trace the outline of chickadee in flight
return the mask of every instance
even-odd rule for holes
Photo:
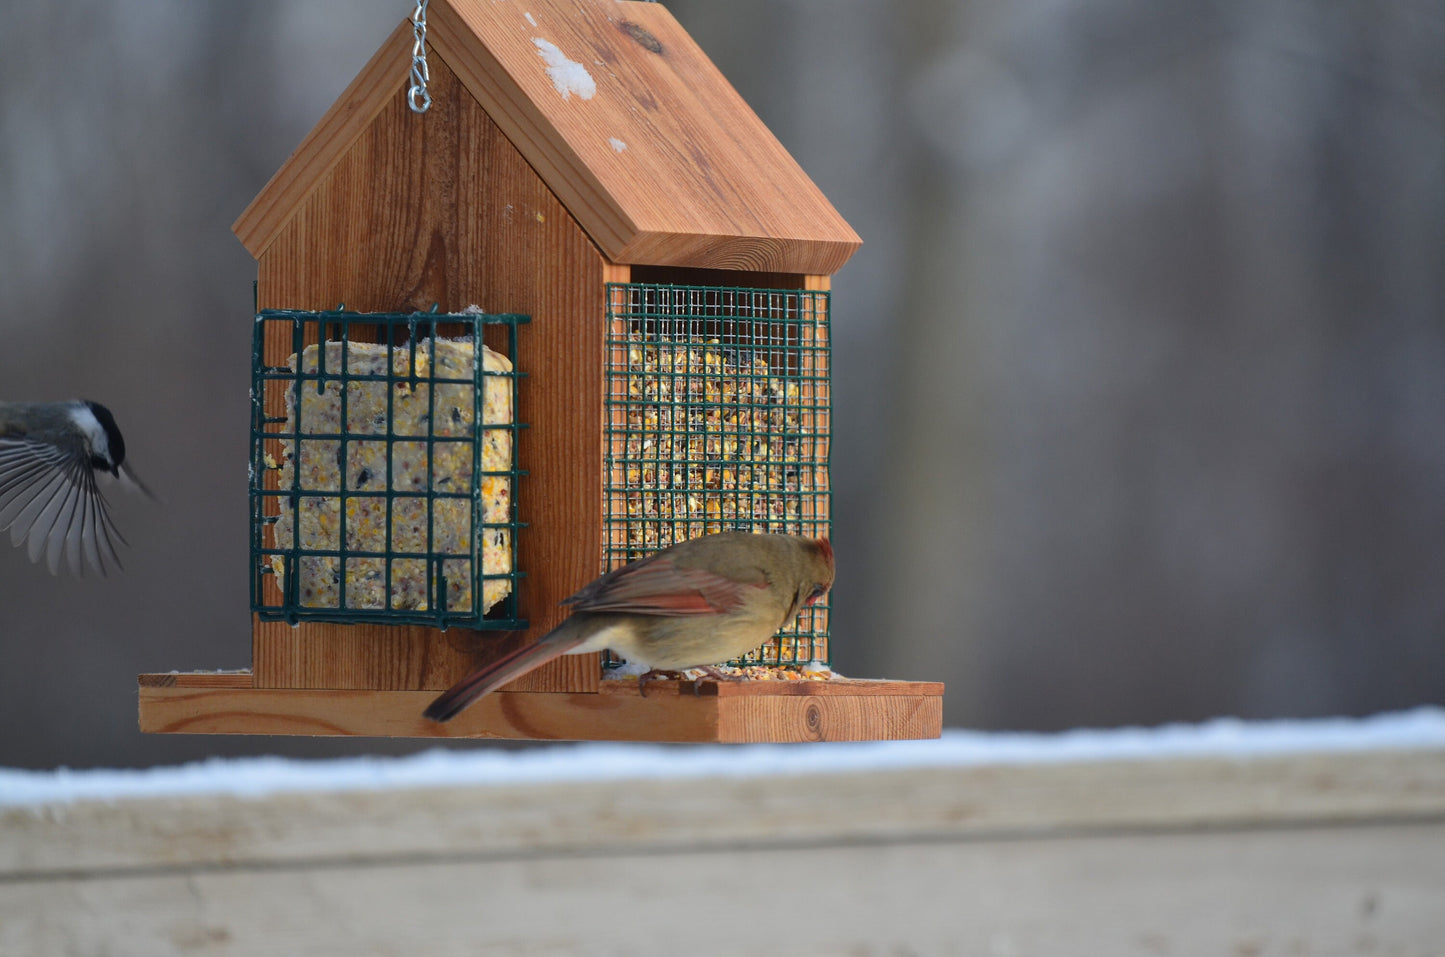
[[[97,482],[97,473],[109,473],[154,498],[125,463],[125,444],[112,413],[103,405],[92,401],[75,400],[50,403],[0,402],[0,530],[8,529],[14,546],[28,539],[28,558],[37,562],[43,552],[52,575],[56,572],[62,552],[73,574],[82,575],[82,559],[103,576],[110,567],[120,567],[112,541],[124,542],[109,516],[108,507]]]

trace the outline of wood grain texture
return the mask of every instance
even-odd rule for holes
[[[520,330],[518,420],[530,425],[517,440],[522,477],[516,493],[522,520],[533,523],[518,534],[517,557],[524,572],[520,612],[537,635],[562,620],[558,602],[595,576],[600,552],[601,392],[605,262],[583,230],[438,57],[432,57],[430,90],[435,104],[424,116],[409,111],[400,81],[384,108],[322,177],[259,259],[258,308],[331,309],[342,303],[356,311],[460,310],[473,303],[488,311],[529,313],[533,321]],[[502,639],[413,626],[257,623],[253,631],[253,666],[257,688],[443,689],[486,660]],[[596,656],[561,659],[517,680],[519,689],[587,691],[597,686]],[[265,361],[283,365],[293,345],[267,341]]]
[[[365,66],[231,227],[252,256],[259,258],[318,183],[340,159],[378,113],[395,97],[411,61],[412,27],[405,19],[392,33]]]
[[[436,691],[562,619],[558,602],[597,574],[601,545],[605,282],[635,279],[634,268],[710,277],[722,284],[820,288],[859,245],[858,237],[661,5],[597,0],[540,0],[527,8],[467,0],[438,0],[431,12],[431,109],[422,116],[408,110],[401,80],[410,47],[410,25],[402,23],[234,225],[237,234],[259,260],[258,308],[375,311],[468,307],[533,315],[520,337],[518,419],[531,426],[518,441],[522,530],[515,545],[523,579],[520,614],[532,623],[527,634],[492,634],[402,626],[253,622],[253,682],[257,689]],[[518,679],[509,689],[539,692],[592,692],[598,687],[597,657],[561,658]],[[794,734],[838,707],[793,704],[755,709],[733,734]],[[547,45],[578,61],[597,83],[596,96],[562,95],[548,72]],[[281,366],[295,346],[279,332],[265,341],[265,361]],[[846,708],[827,734],[850,735]],[[280,389],[266,396],[268,414],[280,414]]]
[[[665,679],[650,680],[645,687],[649,696],[655,691],[664,694],[691,694],[699,696],[733,697],[784,696],[828,696],[857,697],[886,696],[943,696],[945,683],[939,682],[875,679],[837,678],[825,680],[773,680],[755,679],[731,681],[703,677],[694,681]],[[599,686],[600,693],[636,695],[637,681],[628,676],[602,679]]]
[[[282,622],[256,621],[253,625],[253,670],[258,676],[255,686],[266,688],[421,690],[442,691],[470,672],[536,636],[531,633],[477,632],[456,628],[443,631],[415,625],[344,625],[328,623],[304,623],[294,627]],[[600,663],[597,655],[575,655],[557,659],[505,686],[510,689],[541,692],[594,691],[599,681]]]
[[[499,855],[660,854],[687,848],[699,853],[741,845],[1015,840],[1027,836],[1223,831],[1356,824],[1445,823],[1445,749],[1295,752],[1245,757],[1168,757],[921,766],[863,766],[780,774],[719,774],[704,770],[672,776],[455,783],[447,786],[362,789],[317,787],[265,795],[213,793],[66,801],[63,806],[0,807],[0,881],[79,869],[97,873],[169,866],[347,865],[363,847],[371,859]]]
[[[1445,933],[1442,823],[1338,826],[1296,829],[1013,837],[1005,840],[847,840],[824,844],[746,843],[699,851],[687,845],[652,855],[611,850],[577,855],[373,855],[369,842],[391,824],[370,816],[352,824],[348,860],[333,865],[168,867],[111,875],[72,872],[0,886],[0,950],[7,954],[166,957],[173,955],[368,957],[504,955],[671,957],[891,955],[1217,955],[1221,957],[1435,957]],[[726,934],[636,917],[641,899],[649,912],[726,925]],[[604,834],[624,799],[582,809],[582,819]],[[468,831],[488,812],[450,819]],[[907,785],[900,781],[893,801],[906,807]],[[728,814],[734,817],[754,807],[744,802]]]
[[[798,695],[782,682],[757,682],[751,694],[695,694],[690,683],[658,683],[639,696],[634,682],[610,682],[608,693],[500,692],[485,698],[449,723],[439,724],[422,719],[422,711],[435,695],[424,691],[310,690],[160,685],[142,680],[139,691],[140,730],[158,733],[226,733],[501,738],[539,740],[599,740],[701,742],[847,741],[938,737],[941,732],[941,685],[921,685],[922,693],[847,694],[842,682],[828,694]]]
[[[1445,750],[1424,748],[1243,756],[856,768],[736,776],[704,770],[673,776],[456,783],[448,786],[120,796],[0,807],[0,954],[95,954],[135,957],[181,954],[471,957],[476,954],[919,954],[1324,955],[1435,955],[1445,934]],[[653,927],[644,919],[598,920],[598,915],[631,914],[641,899],[660,914],[729,914],[726,934]]]
[[[475,0],[439,1],[429,12],[429,52],[447,58],[476,97],[606,254],[616,262],[821,274],[837,272],[862,241],[665,8],[610,0],[541,0],[526,7]],[[400,91],[411,51],[411,28],[404,20],[232,227],[257,258],[376,113]],[[562,94],[551,78],[536,40],[546,42],[585,69],[596,85],[595,95]]]
[[[421,713],[434,696],[432,692],[339,690],[315,691],[284,689],[250,690],[141,688],[140,727],[143,732],[174,733],[467,738],[538,740],[716,741],[716,710],[701,699],[625,698],[611,695],[525,692],[489,696],[446,725],[424,720]]]
[[[437,0],[429,14],[432,44],[613,262],[709,267],[743,270],[831,274],[843,265],[862,241],[663,5],[607,0],[538,0],[525,5],[473,0]],[[596,93],[563,92],[550,74],[541,44],[548,44],[591,77]]]
[[[733,696],[721,699],[717,740],[724,742],[748,742],[767,741],[789,743],[839,741],[898,740],[937,737],[941,731],[942,696],[890,695],[872,696],[790,695]]]
[[[138,676],[138,686],[143,687],[218,688],[241,689],[249,689],[254,687],[252,671],[237,671],[143,673]]]
[[[810,277],[793,273],[746,271],[661,265],[637,265],[632,268],[631,281],[639,283],[670,285],[689,285],[796,290],[807,289],[806,282]]]

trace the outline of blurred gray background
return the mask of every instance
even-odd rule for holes
[[[900,0],[666,0],[668,5],[866,241],[835,279],[835,665],[846,674],[947,680],[947,723],[984,728],[1049,729],[1244,716],[1359,714],[1445,699],[1445,10],[1436,0],[1320,3],[1295,0]],[[0,543],[0,766],[137,765],[232,753],[333,754],[411,749],[416,742],[140,736],[134,719],[137,672],[249,665],[245,477],[252,262],[229,225],[413,4],[408,0],[259,0],[243,3],[74,0],[66,4],[3,3],[0,61],[0,397],[91,397],[111,405],[125,431],[134,467],[166,500],[112,499],[128,541],[125,574],[102,580],[54,577]]]

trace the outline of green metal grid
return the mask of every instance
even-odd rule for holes
[[[528,626],[518,615],[517,529],[517,440],[524,424],[516,421],[517,329],[529,316],[470,313],[359,313],[268,310],[257,312],[254,328],[250,484],[252,609],[263,619],[456,626],[514,631]],[[307,420],[303,389],[313,389],[339,406],[334,425],[320,432]],[[438,340],[470,346],[471,376],[443,375],[454,351],[445,345],[438,363]],[[393,416],[422,394],[427,402],[418,429],[398,434]],[[500,380],[513,421],[486,421],[486,399]],[[327,541],[302,541],[303,514],[311,514],[313,530],[329,513],[337,526]],[[510,372],[484,368],[482,342],[509,359]],[[503,546],[505,568],[483,567],[484,541]],[[484,469],[484,447],[510,450],[505,469]],[[487,519],[484,497],[506,498],[505,520]],[[496,581],[505,581],[507,594],[486,611],[484,594]],[[385,449],[380,475],[355,464]],[[438,425],[437,402],[457,401],[447,423]],[[363,422],[361,412],[375,404],[382,389],[386,408]],[[290,534],[276,534],[284,511],[289,518]],[[470,456],[470,473],[461,479],[446,468],[464,468]],[[450,549],[440,540],[443,527],[456,542]],[[268,342],[271,356],[284,356],[282,365],[267,364]],[[334,479],[326,470],[334,453]],[[465,529],[448,529],[449,519]]]
[[[790,533],[818,537],[830,534],[829,454],[831,441],[829,293],[820,291],[609,283],[605,413],[604,570],[614,568],[676,542],[723,530]],[[827,603],[811,606],[763,647],[730,665],[796,665],[829,660]]]

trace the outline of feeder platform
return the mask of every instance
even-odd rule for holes
[[[635,679],[604,679],[596,692],[551,693],[497,691],[445,724],[429,721],[421,715],[437,691],[281,689],[255,688],[251,671],[141,674],[139,678],[139,725],[142,732],[169,733],[241,734],[691,742],[807,742],[938,738],[941,732],[943,683],[850,679],[790,681],[746,680],[651,681],[641,697]]]

